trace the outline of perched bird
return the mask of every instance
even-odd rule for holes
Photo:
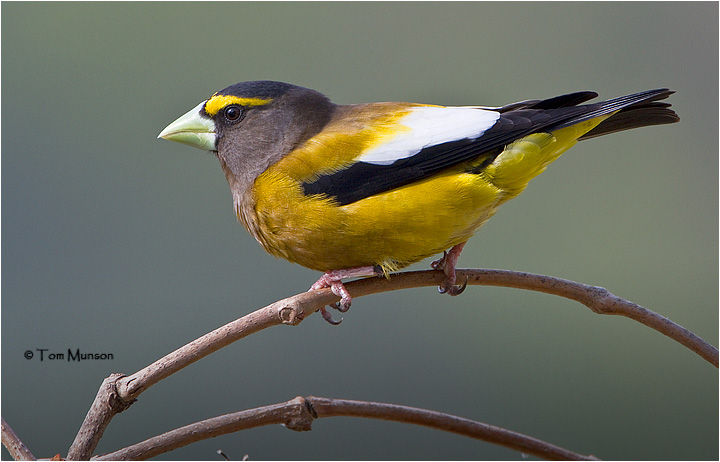
[[[582,104],[598,95],[592,91],[577,92],[543,100],[529,100],[498,107],[453,107],[397,102],[338,105],[314,90],[279,82],[254,81],[235,84],[216,93],[164,129],[159,137],[215,152],[229,184],[237,217],[268,253],[325,273],[309,290],[328,287],[342,299],[336,308],[346,312],[352,300],[341,279],[352,277],[384,275],[435,254],[444,253],[431,267],[446,273],[439,292],[458,295],[465,285],[456,285],[455,266],[464,245],[503,203],[519,195],[531,180],[577,141],[632,128],[677,122],[680,118],[662,101],[674,92],[667,89],[651,90],[596,103]],[[325,308],[322,317],[333,322]]]

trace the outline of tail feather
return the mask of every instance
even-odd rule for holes
[[[647,126],[675,123],[680,120],[676,113],[672,110],[668,108],[669,105],[662,103],[655,103],[656,105],[629,109],[621,111],[604,121],[592,130],[578,139],[582,140],[626,130]]]
[[[667,89],[657,89],[613,99],[598,104],[598,108],[582,116],[582,118],[599,116],[617,111],[593,129],[578,139],[582,140],[635,128],[647,126],[675,123],[679,121],[677,114],[670,108],[670,104],[659,101],[668,97],[675,92]]]
[[[558,124],[550,126],[553,131],[616,112],[590,131],[579,138],[581,140],[630,129],[646,126],[666,124],[678,122],[679,118],[673,110],[669,109],[671,105],[660,101],[670,96],[674,91],[664,88],[632,94],[597,103],[580,106],[579,105],[598,96],[596,92],[584,91],[567,94],[544,100],[528,100],[510,104],[493,109],[501,113],[510,113],[514,111],[530,109],[549,110],[564,108],[583,107],[588,110],[567,118]]]

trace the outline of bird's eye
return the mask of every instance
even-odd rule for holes
[[[223,114],[226,119],[231,122],[235,122],[239,121],[242,117],[244,112],[242,107],[237,105],[230,105],[223,109]]]

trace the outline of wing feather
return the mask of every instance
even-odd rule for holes
[[[673,93],[664,88],[626,96],[594,104],[578,105],[596,96],[594,92],[578,92],[540,101],[533,100],[509,105],[494,109],[474,107],[440,107],[418,106],[398,122],[401,126],[397,136],[370,149],[359,156],[356,163],[340,171],[321,176],[315,181],[302,184],[305,195],[321,194],[333,198],[342,206],[423,179],[455,165],[469,161],[476,161],[483,165],[490,163],[510,143],[533,133],[549,132],[599,117],[609,117],[599,127],[588,135],[593,136],[639,126],[677,121],[673,113],[664,103],[655,103]],[[619,118],[617,124],[611,123],[615,117]],[[478,171],[476,166],[471,172]]]

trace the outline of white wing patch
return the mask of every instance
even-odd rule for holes
[[[496,123],[500,116],[500,113],[475,107],[416,107],[411,109],[410,113],[401,120],[401,124],[408,128],[399,132],[396,136],[365,152],[357,160],[362,162],[379,165],[389,165],[397,160],[411,157],[427,147],[448,142],[466,139],[476,139]]]

